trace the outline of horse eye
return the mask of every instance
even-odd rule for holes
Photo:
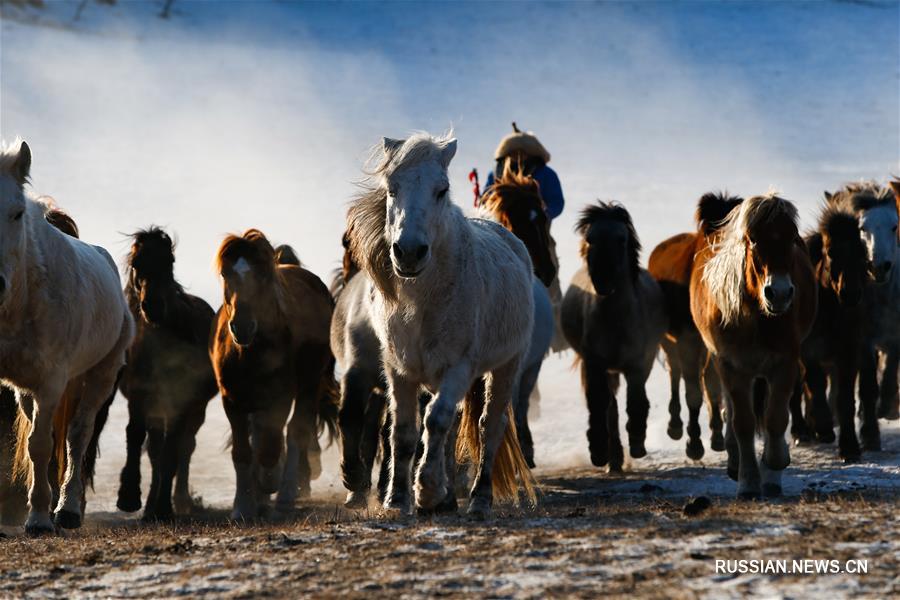
[[[529,218],[531,222],[536,221],[538,214],[536,210],[532,209],[529,215]]]
[[[14,214],[11,218],[12,221],[19,221],[23,217],[24,211],[25,210],[21,210]]]
[[[437,197],[438,200],[443,200],[446,196],[449,190],[449,187],[445,188],[444,188],[438,192]]]

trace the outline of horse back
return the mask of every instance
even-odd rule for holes
[[[328,344],[330,340],[330,327],[334,306],[333,298],[324,282],[314,274],[302,267],[294,265],[279,265],[278,269],[286,301],[282,307],[285,313],[287,324],[296,340]]]
[[[698,233],[688,232],[668,238],[655,247],[648,260],[648,271],[658,283],[662,292],[669,322],[668,331],[676,336],[685,331],[694,329],[690,305],[690,283],[696,249],[705,241]]]

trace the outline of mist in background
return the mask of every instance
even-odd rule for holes
[[[75,23],[78,2],[49,2],[42,10],[4,5],[0,35],[0,137],[26,139],[33,149],[33,190],[51,196],[77,219],[84,238],[124,257],[129,243],[124,234],[156,223],[178,238],[176,275],[186,287],[218,308],[221,292],[211,262],[223,234],[258,227],[276,243],[291,243],[307,267],[327,281],[339,263],[345,212],[368,149],[384,136],[401,137],[414,130],[455,131],[460,148],[450,170],[454,200],[468,209],[473,201],[466,175],[473,166],[486,178],[497,143],[515,121],[541,138],[562,181],[568,207],[554,223],[564,285],[579,265],[573,226],[580,208],[598,198],[620,200],[632,214],[647,255],[663,238],[691,228],[695,199],[713,188],[751,196],[775,187],[799,206],[805,228],[812,227],[822,191],[852,180],[900,174],[900,9],[895,2],[381,3],[199,2],[176,0],[169,20],[157,18],[164,2],[120,2],[110,7],[89,3]],[[547,360],[541,377],[542,417],[534,426],[539,466],[587,465],[586,411],[570,353]],[[193,486],[205,499],[226,505],[234,489],[230,458],[221,449],[229,428],[217,399],[211,405],[195,459]],[[118,399],[103,437],[97,496],[90,508],[113,508],[117,473],[124,461],[125,402]],[[668,378],[660,364],[651,376],[650,454],[683,455],[683,443],[665,438]],[[313,493],[341,492],[336,453],[332,451]],[[722,457],[708,453],[705,462],[718,465]]]

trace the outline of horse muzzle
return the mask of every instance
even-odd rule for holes
[[[877,284],[885,284],[890,278],[893,267],[892,261],[885,261],[876,265],[871,265],[869,270],[872,280]]]
[[[399,277],[409,279],[417,277],[424,269],[430,256],[430,249],[427,244],[413,243],[412,244],[395,242],[391,247],[391,261],[395,272]]]
[[[245,324],[239,324],[237,321],[233,320],[229,322],[229,328],[232,339],[237,346],[245,347],[249,346],[253,341],[257,332],[257,324],[255,320],[249,322]]]

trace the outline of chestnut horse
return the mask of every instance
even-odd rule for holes
[[[664,296],[669,320],[668,330],[660,345],[666,355],[669,370],[671,395],[669,405],[670,418],[667,433],[675,441],[682,437],[683,427],[680,415],[680,387],[682,377],[685,382],[685,395],[689,417],[686,455],[693,460],[700,460],[705,452],[700,436],[699,414],[705,390],[709,415],[710,445],[714,451],[725,451],[722,429],[721,392],[718,378],[709,360],[709,354],[693,321],[690,311],[690,277],[695,254],[706,244],[706,238],[716,232],[730,211],[743,200],[725,193],[707,193],[699,199],[695,216],[698,231],[684,233],[671,237],[657,245],[649,257],[648,270],[659,284]]]
[[[854,429],[855,393],[862,342],[863,299],[868,277],[868,260],[865,246],[859,236],[859,222],[855,214],[833,206],[825,206],[819,219],[818,230],[805,238],[818,283],[818,310],[812,331],[803,343],[801,348],[807,400],[806,420],[802,414],[800,386],[796,389],[791,402],[793,437],[799,441],[809,438],[807,424],[821,442],[830,442],[834,440],[831,410],[826,390],[829,380],[833,389],[840,426],[839,455],[847,462],[860,458],[860,447]],[[871,404],[864,413],[866,420],[861,431],[864,442],[870,442],[873,431],[877,435],[878,427],[873,397],[869,397]]]
[[[609,465],[609,471],[621,471],[624,459],[619,433],[617,404],[615,397],[619,374],[624,374],[627,386],[627,427],[631,458],[646,456],[645,441],[649,403],[645,387],[667,324],[662,290],[650,274],[639,266],[640,243],[628,211],[620,204],[600,202],[583,210],[575,230],[582,236],[581,253],[585,263],[574,276],[562,302],[561,324],[567,339],[581,361],[582,382],[590,415],[587,435],[592,463],[596,466]]]
[[[327,288],[318,277],[300,266],[277,263],[275,250],[262,232],[251,228],[241,236],[229,235],[222,243],[217,254],[217,269],[223,280],[224,302],[217,315],[210,343],[210,352],[225,411],[232,428],[232,455],[236,476],[236,489],[232,519],[253,519],[266,514],[270,494],[278,492],[276,508],[280,513],[291,510],[299,492],[309,492],[312,464],[308,455],[319,426],[326,425],[332,433],[336,416],[337,389],[334,377],[334,358],[329,347],[329,329],[334,303]],[[288,431],[286,456],[284,450],[286,424]]]
[[[175,512],[188,514],[192,507],[188,480],[190,460],[194,450],[196,433],[204,422],[207,404],[218,391],[207,348],[214,312],[203,299],[185,292],[174,276],[174,243],[168,234],[157,226],[133,233],[131,250],[127,260],[127,279],[125,294],[137,327],[136,337],[128,352],[127,364],[119,387],[128,401],[129,421],[126,431],[127,457],[121,476],[117,505],[120,510],[131,512],[141,508],[140,471],[141,450],[145,437],[152,470],[152,480],[144,511],[144,520],[169,518],[173,516],[172,481],[177,474],[174,494]]]
[[[790,463],[789,449],[785,441],[789,402],[799,373],[801,344],[810,332],[815,318],[817,302],[815,274],[806,249],[797,229],[797,210],[792,203],[772,193],[745,200],[727,216],[721,228],[695,256],[690,291],[692,316],[713,359],[726,394],[727,407],[726,440],[729,476],[738,481],[739,497],[775,496],[781,494],[781,473]],[[761,473],[755,454],[755,433],[758,424],[765,434]]]

